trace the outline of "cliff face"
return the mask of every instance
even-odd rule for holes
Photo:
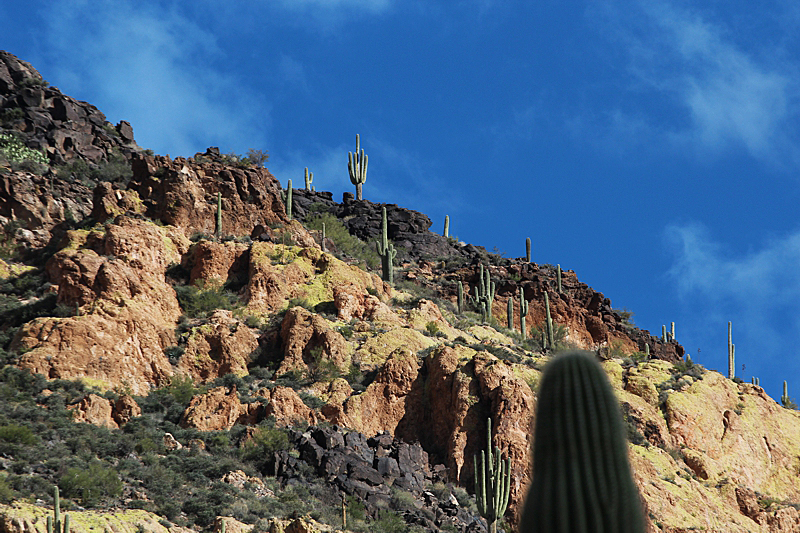
[[[234,389],[216,388],[193,398],[180,423],[204,431],[227,429],[236,424],[252,426],[271,416],[280,425],[329,423],[372,437],[386,432],[408,443],[419,442],[441,477],[473,490],[473,458],[486,444],[486,418],[492,418],[495,443],[512,464],[511,502],[506,518],[514,524],[531,475],[532,425],[541,370],[552,355],[497,324],[482,324],[476,314],[455,311],[457,281],[469,292],[479,283],[479,264],[484,266],[498,286],[492,312],[505,324],[506,302],[522,293],[530,303],[526,335],[538,334],[545,318],[544,293],[549,295],[551,316],[564,333],[563,343],[596,352],[609,376],[629,428],[629,456],[653,531],[799,531],[800,517],[795,506],[777,502],[800,502],[800,413],[780,407],[757,386],[734,382],[683,362],[683,348],[674,341],[665,342],[627,323],[608,298],[579,281],[576,272],[564,271],[559,292],[555,267],[495,256],[431,232],[426,215],[388,205],[389,236],[402,251],[394,288],[353,258],[322,251],[320,234],[303,226],[315,203],[342,221],[351,234],[369,240],[380,234],[382,205],[346,198],[340,205],[328,194],[295,190],[295,221],[287,218],[279,184],[266,169],[231,167],[213,149],[189,159],[145,155],[136,150],[123,122],[112,135],[97,109],[27,80],[41,79],[31,66],[3,52],[0,56],[0,109],[22,108],[8,127],[27,134],[31,146],[45,148],[54,163],[78,157],[98,161],[112,149],[129,149],[132,177],[128,184],[103,182],[72,195],[58,193],[72,186],[48,175],[6,170],[0,190],[0,217],[22,221],[30,235],[6,235],[14,242],[24,242],[30,256],[51,255],[41,272],[47,285],[19,305],[22,310],[41,309],[31,321],[4,313],[3,331],[19,326],[9,347],[15,365],[51,378],[81,379],[101,390],[122,389],[139,396],[181,374],[200,384],[231,373],[241,377],[265,366],[276,372],[251,399],[241,399]],[[130,396],[118,406],[96,395],[74,406],[77,420],[118,428],[140,412]],[[237,302],[225,309],[191,312],[192,294],[210,297],[224,290]],[[2,274],[12,285],[33,268],[9,252]],[[372,455],[373,466],[388,485],[396,482],[390,462]],[[308,385],[290,387],[280,377],[308,377]],[[359,383],[331,377],[337,373],[370,376]],[[220,238],[209,237],[217,232],[217,197],[222,204]],[[48,298],[59,304],[59,313],[41,311]],[[287,455],[281,459],[288,470],[301,460]],[[518,303],[512,325],[521,328]],[[77,224],[65,224],[67,207]],[[302,399],[309,396],[318,399],[314,408]],[[653,359],[642,360],[646,344]],[[299,432],[297,443],[309,441]]]

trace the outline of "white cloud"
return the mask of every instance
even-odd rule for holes
[[[793,124],[797,117],[796,104],[800,95],[797,65],[777,60],[786,55],[782,49],[770,49],[771,44],[759,43],[758,34],[735,41],[728,28],[721,22],[666,2],[645,0],[623,2],[615,8],[603,9],[593,8],[590,14],[600,21],[609,36],[624,48],[628,57],[628,71],[633,77],[626,90],[639,95],[655,91],[658,104],[669,103],[677,106],[685,115],[678,127],[661,127],[662,134],[681,147],[702,147],[716,151],[743,148],[759,159],[770,159],[780,156],[794,159],[799,134]],[[653,114],[649,119],[654,125],[663,120]],[[679,117],[680,113],[673,113],[672,118]]]
[[[129,0],[92,2],[77,0],[63,0],[52,3],[44,15],[49,30],[45,33],[52,56],[59,58],[50,68],[63,83],[62,90],[72,96],[88,100],[110,115],[109,120],[130,120],[138,143],[159,153],[169,152],[173,155],[189,155],[210,145],[233,143],[238,146],[219,146],[224,151],[236,150],[241,152],[264,142],[269,130],[269,109],[254,103],[260,101],[246,92],[236,78],[211,66],[213,60],[224,59],[214,36],[186,18],[177,10]]]
[[[800,339],[800,322],[797,311],[797,303],[800,299],[800,279],[797,275],[797,267],[800,263],[800,230],[762,244],[760,248],[737,255],[726,251],[725,247],[714,240],[704,226],[697,224],[684,224],[667,227],[666,235],[675,260],[669,272],[669,278],[685,308],[685,327],[699,344],[718,346],[717,357],[721,357],[724,350],[727,321],[733,321],[737,338],[748,348],[747,360],[753,363],[753,358],[758,357],[760,365],[766,367],[768,362],[775,364],[784,359],[787,348],[795,346]],[[717,368],[725,368],[720,360]]]
[[[375,13],[381,12],[387,9],[391,6],[391,0],[282,0],[281,3],[284,7],[291,9],[300,9],[311,8],[332,10],[343,9],[357,9]]]

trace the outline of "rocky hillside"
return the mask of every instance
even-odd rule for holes
[[[505,523],[515,525],[531,472],[532,423],[541,371],[555,352],[568,347],[594,351],[611,380],[628,428],[629,456],[652,531],[800,532],[800,413],[779,406],[758,386],[732,381],[688,361],[680,344],[636,328],[604,295],[580,282],[575,272],[489,254],[484,249],[431,233],[428,216],[398,206],[359,201],[347,193],[340,204],[329,193],[293,189],[293,218],[286,215],[285,192],[267,169],[230,160],[212,148],[189,159],[151,155],[137,148],[125,123],[110,128],[96,109],[51,89],[31,66],[0,52],[0,109],[3,132],[15,134],[0,150],[0,221],[3,225],[0,402],[0,501],[15,502],[1,511],[0,531],[45,530],[41,510],[28,502],[49,501],[52,484],[58,484],[73,504],[94,509],[103,505],[149,510],[138,522],[144,530],[179,527],[273,530],[312,530],[342,526],[337,505],[351,510],[350,530],[482,531],[487,527],[474,508],[473,458],[486,446],[486,419],[492,419],[494,442],[511,462],[511,495]],[[374,246],[383,230],[382,208],[386,208],[386,231],[397,250],[393,285],[385,281]],[[480,283],[484,271],[496,288],[485,318],[467,301],[458,309],[458,286],[470,295]],[[98,494],[77,489],[83,477],[108,480]],[[553,346],[545,338],[548,311],[553,323]],[[530,304],[522,333],[520,304]],[[124,173],[108,162],[118,155],[124,162]],[[77,159],[92,167],[68,166]],[[73,530],[85,528],[76,516]]]

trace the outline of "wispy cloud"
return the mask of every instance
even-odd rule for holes
[[[604,9],[593,9],[591,14],[612,39],[624,49],[627,57],[627,71],[633,76],[625,90],[635,94],[653,94],[660,106],[667,104],[677,105],[670,125],[661,128],[662,134],[680,147],[699,146],[715,151],[743,148],[759,159],[769,159],[778,157],[795,159],[800,137],[795,125],[800,88],[797,65],[776,59],[785,56],[782,49],[770,49],[771,44],[759,44],[758,35],[734,41],[728,27],[720,20],[709,20],[708,16],[661,1],[638,0],[614,4]],[[651,115],[654,124],[664,120]]]
[[[800,279],[797,275],[797,266],[800,262],[800,229],[762,244],[760,248],[738,255],[728,252],[723,245],[715,241],[704,226],[697,224],[685,224],[668,226],[666,236],[675,260],[668,275],[680,299],[684,302],[689,323],[687,327],[698,339],[721,338],[726,334],[726,321],[734,321],[738,338],[758,350],[757,354],[749,353],[750,360],[755,356],[764,361],[776,362],[784,356],[788,347],[797,345],[800,340],[800,323],[797,318],[797,303],[800,299]],[[724,353],[724,339],[712,344],[722,347],[718,353]]]
[[[210,60],[224,58],[214,36],[182,15],[180,11],[152,3],[140,3],[129,0],[90,2],[83,0],[57,0],[48,7],[45,18],[49,30],[45,32],[54,62],[49,68],[69,87],[68,94],[89,99],[110,116],[110,120],[130,120],[139,144],[161,153],[170,152],[174,155],[189,155],[210,145],[219,145],[225,151],[236,149],[242,151],[257,144],[264,144],[270,128],[269,109],[246,91],[235,77],[212,67]],[[234,142],[238,146],[223,146]]]
[[[389,8],[392,4],[392,0],[281,0],[281,4],[286,8],[291,9],[301,9],[310,8],[334,10],[347,9],[356,9],[374,13],[381,12]]]

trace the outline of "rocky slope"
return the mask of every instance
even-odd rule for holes
[[[299,482],[297,472],[314,471],[338,490],[377,510],[392,489],[410,490],[416,504],[403,517],[429,530],[448,527],[467,532],[483,527],[461,502],[433,496],[429,484],[446,481],[473,492],[473,457],[485,447],[485,423],[492,418],[495,443],[512,463],[511,503],[505,519],[513,525],[528,483],[537,385],[550,353],[541,349],[545,291],[550,297],[550,313],[563,335],[560,344],[595,351],[610,377],[629,428],[629,456],[653,531],[800,532],[800,454],[800,413],[780,407],[757,386],[735,382],[685,361],[683,348],[630,325],[605,296],[579,281],[576,272],[565,271],[558,291],[555,267],[500,257],[431,232],[427,216],[392,204],[387,206],[389,236],[401,251],[393,288],[358,257],[341,252],[312,227],[315,214],[325,213],[340,221],[349,234],[369,242],[380,234],[382,206],[346,196],[340,204],[325,192],[293,191],[295,220],[287,218],[279,183],[266,169],[231,166],[213,149],[189,159],[151,156],[132,148],[132,133],[104,139],[104,121],[66,149],[59,141],[74,124],[100,122],[93,110],[39,84],[32,95],[30,79],[41,79],[31,66],[5,53],[0,54],[0,108],[24,110],[5,127],[29,133],[30,146],[45,148],[53,164],[76,157],[97,161],[112,149],[130,148],[131,178],[123,182],[102,182],[64,199],[54,192],[65,186],[51,167],[41,175],[4,166],[0,215],[20,226],[6,235],[2,321],[7,363],[53,379],[77,379],[102,391],[124,392],[114,401],[94,393],[73,404],[74,420],[116,429],[142,417],[137,401],[182,376],[201,386],[226,376],[262,375],[248,391],[218,385],[195,393],[180,415],[180,426],[206,433],[273,423],[289,427],[293,454],[286,452],[270,460],[271,474],[285,483]],[[483,325],[477,313],[456,311],[457,282],[462,282],[466,292],[477,285],[482,264],[498,286],[491,312],[498,320]],[[507,301],[521,292],[530,304],[525,342],[521,339],[518,306],[511,329],[504,328]],[[55,118],[67,104],[84,110],[68,120]],[[5,524],[26,522],[3,510]],[[172,439],[172,454],[190,446]],[[23,527],[6,525],[4,531],[21,531]],[[216,222],[218,197],[222,224]],[[653,358],[644,360],[645,344]]]

